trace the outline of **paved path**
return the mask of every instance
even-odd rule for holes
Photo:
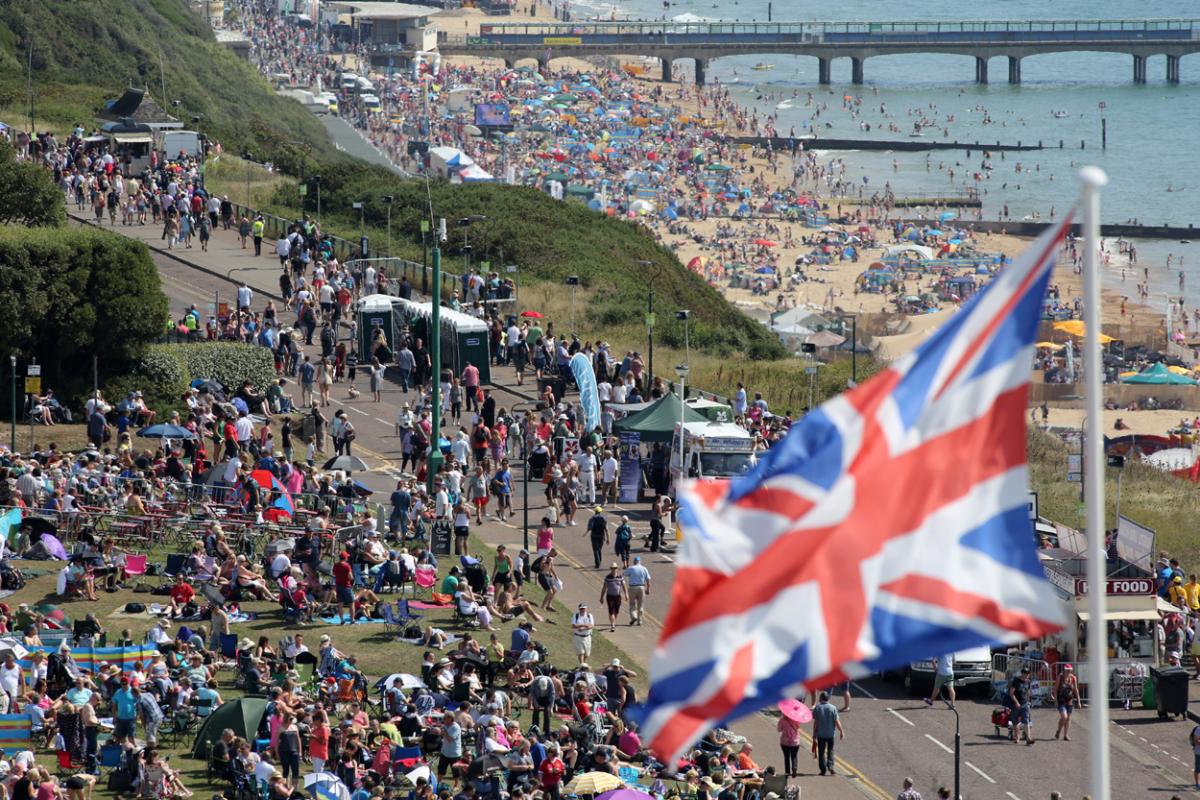
[[[925,798],[934,797],[937,785],[953,785],[954,716],[946,709],[930,709],[892,686],[873,679],[856,684],[851,710],[842,717],[848,738],[837,745],[842,774],[834,779],[815,776],[815,761],[801,754],[803,797],[836,800],[894,797],[904,776],[911,775]],[[1053,741],[1054,710],[1036,709],[1035,724],[1042,741],[1033,747],[1015,746],[995,736],[989,721],[992,703],[961,701],[963,747],[962,788],[967,800],[1042,800],[1055,788],[1074,798],[1086,792],[1087,712],[1077,712],[1072,742]],[[254,306],[262,305],[262,296],[278,293],[279,262],[273,254],[255,258],[250,250],[242,250],[232,232],[215,231],[208,254],[194,248],[166,252],[156,226],[114,227],[115,231],[146,242],[159,269],[173,316],[180,316],[191,303],[206,309],[216,292],[231,300],[236,285],[225,277],[231,269],[234,280],[244,280],[259,295]],[[1114,710],[1112,759],[1114,797],[1145,796],[1147,789],[1166,796],[1192,787],[1186,741],[1190,723],[1159,723],[1152,712]],[[360,433],[354,449],[373,469],[361,479],[380,493],[390,490],[398,472],[400,453],[393,422],[405,398],[397,385],[386,383],[382,403],[350,399],[341,384],[332,391],[334,408],[347,408]],[[643,628],[621,624],[615,633],[603,633],[634,658],[643,677],[667,610],[674,567],[670,554],[652,554],[635,547],[654,577]],[[562,601],[570,608],[582,600],[597,606],[603,571],[593,570],[585,525],[591,511],[581,509],[578,526],[557,529],[555,543],[564,556]],[[774,718],[757,714],[735,727],[755,744],[758,763],[780,765]],[[524,502],[518,465],[514,525],[490,520],[475,531],[488,544],[522,545],[521,514]],[[509,407],[528,405],[528,387],[515,387],[511,369],[493,368],[498,404]],[[637,536],[648,529],[646,505],[610,508],[610,516],[629,513]],[[529,517],[535,530],[546,506],[540,482],[530,486]]]

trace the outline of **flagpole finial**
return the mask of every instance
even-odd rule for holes
[[[1096,188],[1105,186],[1108,182],[1108,177],[1104,170],[1096,166],[1086,166],[1078,171],[1078,176],[1082,184]]]

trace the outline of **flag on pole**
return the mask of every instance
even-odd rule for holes
[[[683,537],[671,604],[651,665],[651,687],[638,713],[644,738],[658,757],[671,764],[703,733],[807,689],[818,689],[917,659],[981,645],[1032,639],[1063,627],[1062,610],[1036,558],[1031,522],[1028,518],[1025,409],[1034,342],[1050,272],[1070,222],[1069,217],[1050,229],[920,347],[868,381],[811,412],[745,476],[731,481],[692,482],[681,489]]]

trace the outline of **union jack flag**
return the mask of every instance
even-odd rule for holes
[[[1035,638],[1063,627],[1061,608],[1036,558],[1028,515],[1025,413],[1034,342],[1049,276],[1071,218],[1045,233],[918,349],[866,382],[810,413],[742,479],[691,483],[681,490],[683,535],[670,610],[651,664],[652,684],[639,714],[644,738],[659,757],[671,765],[704,732],[806,690],[814,690],[917,659],[976,646]]]

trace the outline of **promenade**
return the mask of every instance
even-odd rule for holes
[[[934,798],[936,786],[953,784],[954,715],[944,708],[931,709],[896,686],[872,679],[854,683],[851,709],[841,717],[847,738],[837,744],[838,775],[834,778],[817,776],[815,762],[806,752],[801,754],[801,800],[882,800],[895,797],[903,777],[911,775],[925,798]],[[1086,784],[1087,711],[1076,711],[1073,742],[1052,741],[1053,709],[1037,709],[1034,714],[1042,741],[1033,747],[1019,747],[995,735],[989,721],[992,701],[959,698],[963,744],[962,787],[967,800],[1040,800],[1056,789],[1077,798]],[[195,247],[167,251],[158,226],[104,227],[147,243],[160,272],[174,318],[193,304],[204,310],[219,297],[231,299],[242,280],[256,292],[255,309],[278,292],[279,261],[265,245],[263,257],[254,258],[252,249],[242,250],[233,232],[215,231],[207,254]],[[1127,712],[1114,709],[1113,764],[1114,797],[1144,796],[1148,786],[1161,791],[1178,791],[1191,786],[1182,725],[1158,724],[1152,712],[1136,709]],[[338,383],[331,394],[334,406],[351,412],[360,436],[353,447],[372,469],[359,477],[383,499],[399,473],[400,449],[393,422],[406,398],[397,385],[385,384],[382,403],[372,403],[365,394],[352,402]],[[627,653],[640,696],[645,694],[646,670],[668,608],[675,563],[670,554],[651,554],[636,546],[648,526],[646,505],[618,506],[605,509],[610,518],[627,513],[635,529],[634,554],[641,556],[653,576],[644,627],[618,626],[616,633],[600,632]],[[604,571],[593,570],[585,522],[590,513],[580,508],[580,526],[556,528],[555,545],[563,555],[559,569],[565,587],[558,597],[568,609],[583,601],[598,607]],[[488,545],[506,544],[511,549],[523,545],[522,510],[528,499],[529,517],[535,528],[546,508],[541,483],[531,484],[527,499],[516,468],[513,524],[489,519],[473,532]],[[774,716],[758,713],[733,728],[754,744],[757,763],[781,765]],[[493,386],[500,406],[521,409],[531,406],[530,384],[518,388],[508,367],[492,367]]]

